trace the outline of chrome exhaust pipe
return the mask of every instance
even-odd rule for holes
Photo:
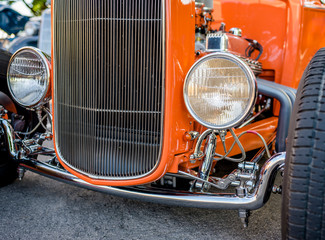
[[[35,160],[25,162],[20,164],[20,166],[32,171],[54,179],[89,189],[121,197],[130,198],[138,200],[170,205],[199,208],[220,209],[253,210],[261,208],[267,201],[271,193],[276,174],[284,165],[285,158],[286,154],[283,152],[272,156],[264,165],[260,172],[260,176],[255,188],[254,192],[243,197],[239,197],[234,194],[211,194],[182,192],[166,191],[159,189],[148,188],[144,186],[124,187],[115,187],[94,185],[84,181],[71,174],[66,171]]]

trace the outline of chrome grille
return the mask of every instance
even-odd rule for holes
[[[61,160],[71,168],[92,178],[99,179],[130,179],[139,177],[147,174],[154,170],[159,161],[162,142],[162,127],[164,88],[164,4],[162,0],[54,0],[53,10],[54,32],[54,60],[54,91],[55,133],[56,146]]]

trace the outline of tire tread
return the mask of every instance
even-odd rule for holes
[[[323,239],[325,236],[325,217],[325,170],[325,92],[325,48],[318,51],[311,61],[309,66],[306,70],[299,89],[301,94],[297,96],[293,116],[295,120],[291,122],[289,133],[291,143],[287,145],[292,147],[287,150],[286,168],[285,172],[284,183],[283,220],[283,239]]]

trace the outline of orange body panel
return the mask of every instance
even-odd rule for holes
[[[325,5],[324,8],[317,9],[306,7],[303,8],[302,13],[302,19],[300,32],[298,37],[299,39],[297,55],[296,54],[295,68],[290,67],[294,70],[294,75],[293,79],[296,81],[292,81],[284,76],[281,82],[282,84],[296,88],[298,89],[299,81],[304,71],[311,59],[314,55],[320,48],[325,47]]]
[[[231,0],[226,0],[216,1],[214,5],[217,10],[214,13],[214,18],[217,23],[223,22],[226,23],[226,31],[233,27],[238,27],[242,29],[243,37],[256,40],[262,44],[264,51],[260,59],[264,69],[275,69],[276,79],[280,79],[282,73],[284,48],[283,45],[286,39],[287,6],[286,2],[278,0],[245,0],[241,1]]]
[[[244,37],[254,39],[260,42],[264,48],[264,53],[260,59],[265,69],[275,73],[274,80],[279,83],[293,87],[297,87],[303,72],[310,59],[318,49],[325,46],[325,37],[319,38],[317,34],[325,35],[325,9],[316,9],[309,6],[303,6],[300,0],[214,0],[214,9],[213,16],[215,20],[212,29],[219,27],[220,22],[225,22],[228,30],[233,27],[238,27],[242,29]],[[185,133],[194,130],[196,124],[186,108],[183,97],[183,87],[185,76],[195,61],[195,2],[191,0],[166,0],[166,59],[165,92],[165,107],[162,154],[159,165],[153,173],[143,178],[132,180],[120,180],[112,181],[91,179],[70,169],[60,160],[61,164],[69,171],[84,180],[93,184],[117,186],[139,185],[151,182],[160,178],[167,172],[177,172],[179,165],[191,168],[188,157],[193,149],[193,141],[189,141],[184,138]],[[270,118],[248,126],[246,130],[251,129],[253,125],[268,140],[276,130],[277,118]],[[248,151],[263,146],[256,136],[243,137],[244,148]],[[235,148],[231,155],[239,154],[239,149]],[[227,143],[233,143],[232,139],[228,138]]]
[[[222,22],[226,23],[227,30],[233,27],[238,27],[242,29],[243,33],[243,37],[254,39],[260,42],[265,49],[260,60],[263,65],[263,69],[275,70],[275,81],[282,84],[295,88],[298,86],[304,70],[312,57],[320,48],[325,47],[325,6],[318,3],[301,4],[303,2],[299,0],[214,0],[214,10],[215,28]]]

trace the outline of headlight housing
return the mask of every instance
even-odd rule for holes
[[[7,77],[8,86],[11,94],[16,102],[25,107],[36,107],[48,101],[50,97],[50,57],[49,57],[38,49],[30,47],[25,47],[18,50],[12,57],[9,63]]]
[[[229,53],[221,52],[217,52],[206,56],[197,61],[192,67],[186,77],[184,87],[184,97],[186,106],[193,117],[201,124],[208,128],[218,130],[228,129],[239,125],[251,112],[256,100],[257,92],[256,78],[251,69],[239,58]]]

